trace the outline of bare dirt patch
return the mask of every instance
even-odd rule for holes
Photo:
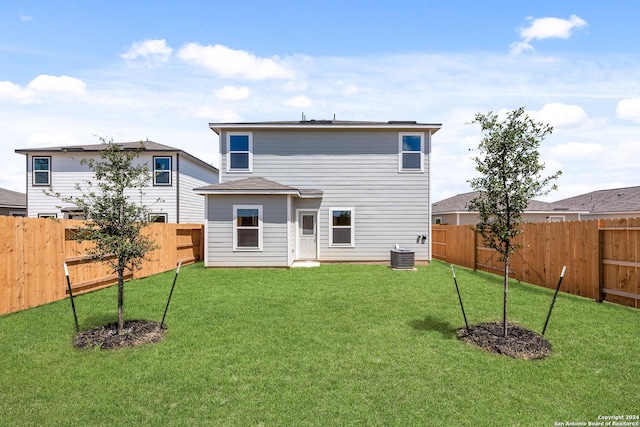
[[[486,323],[470,326],[469,329],[463,328],[458,331],[458,338],[466,342],[491,352],[515,358],[530,360],[539,359],[543,359],[551,354],[551,345],[543,336],[535,332],[515,324],[508,323],[508,332],[507,337],[503,337],[503,327],[502,323],[497,322],[493,323]]]
[[[160,324],[156,322],[143,320],[125,321],[122,335],[117,335],[117,323],[110,324],[97,327],[84,331],[79,332],[74,339],[74,345],[79,348],[87,348],[116,349],[126,347],[130,347],[158,342],[164,338],[166,334],[166,327],[160,328]]]

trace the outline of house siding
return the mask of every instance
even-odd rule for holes
[[[430,137],[428,130],[424,132],[425,143],[424,172],[399,172],[398,137],[401,130],[339,130],[335,129],[291,130],[253,130],[253,172],[222,173],[221,182],[258,176],[300,189],[320,189],[325,192],[319,206],[318,219],[320,246],[319,260],[328,261],[388,261],[389,251],[397,244],[404,248],[414,250],[416,261],[429,261],[430,229],[429,206],[429,157]],[[329,247],[329,209],[336,207],[355,209],[355,247]],[[221,170],[226,172],[226,132],[221,132]],[[427,236],[424,243],[417,236]],[[300,208],[296,200],[295,207]]]
[[[80,164],[80,160],[90,158],[100,161],[100,155],[83,154],[79,155],[52,153],[38,154],[35,157],[46,156],[51,156],[51,186],[34,186],[32,181],[33,155],[27,154],[27,208],[29,217],[36,217],[40,214],[55,214],[62,219],[64,215],[60,210],[66,207],[73,207],[73,204],[65,203],[54,197],[44,194],[44,190],[50,189],[65,196],[81,196],[80,192],[75,188],[77,183],[84,188],[86,181],[93,181],[93,172],[85,165]],[[148,155],[144,154],[134,161],[134,165],[147,162],[150,166],[153,156],[163,156],[172,157],[172,186],[149,186],[145,188],[142,203],[146,205],[152,213],[167,213],[169,222],[177,222],[176,207],[177,202],[176,187],[175,156],[170,153],[153,153]],[[135,201],[139,200],[137,192],[133,190],[127,194]],[[161,202],[156,201],[160,198]]]
[[[211,267],[285,267],[289,266],[288,255],[287,236],[290,228],[288,220],[287,195],[268,195],[266,196],[206,196],[208,218],[206,225],[207,252],[205,256],[205,265]],[[263,246],[261,251],[233,251],[233,205],[263,205]]]
[[[194,188],[200,187],[206,185],[218,183],[218,173],[210,168],[187,157],[178,155],[176,164],[178,165],[179,177],[177,184],[178,185],[179,209],[179,223],[204,223],[205,201],[204,196],[198,194],[194,192]]]

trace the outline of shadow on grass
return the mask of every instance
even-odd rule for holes
[[[449,323],[433,317],[432,316],[428,316],[423,319],[419,319],[413,320],[407,323],[412,327],[417,330],[439,332],[443,338],[450,339],[455,337],[456,335],[457,328],[453,326]]]
[[[111,313],[94,313],[80,321],[80,329],[83,330],[90,329],[98,326],[102,326],[118,322],[117,314]]]

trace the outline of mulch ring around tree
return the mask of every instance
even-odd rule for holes
[[[117,323],[110,324],[97,327],[77,333],[74,339],[74,345],[79,348],[87,348],[116,349],[126,347],[130,347],[158,342],[164,338],[166,334],[166,327],[160,328],[160,324],[152,321],[139,320],[125,321],[122,335],[117,335]]]
[[[543,359],[551,354],[551,345],[543,336],[535,332],[515,324],[507,323],[508,332],[507,337],[503,337],[503,325],[500,321],[494,323],[486,323],[470,326],[469,329],[463,328],[458,331],[458,338],[466,342],[491,352],[515,358],[530,360],[537,359]]]

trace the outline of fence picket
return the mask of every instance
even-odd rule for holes
[[[543,222],[522,224],[522,232],[515,241],[522,246],[512,259],[510,267],[512,277],[518,280],[553,289],[563,265],[568,267],[563,283],[563,291],[596,300],[600,298],[623,305],[640,308],[640,218],[558,222]],[[433,257],[451,263],[498,274],[502,268],[496,252],[483,246],[482,239],[475,236],[471,225],[433,225]]]
[[[55,220],[40,218],[27,218],[0,216],[0,314],[15,312],[62,299],[67,296],[67,289],[63,263],[67,262],[74,291],[74,295],[114,284],[112,273],[106,265],[92,262],[83,255],[90,242],[79,243],[73,239],[73,230],[83,222],[75,220]],[[203,226],[199,224],[155,224],[149,225],[143,232],[151,234],[160,248],[149,254],[149,261],[144,261],[141,269],[133,273],[133,277],[140,278],[173,269],[181,259],[185,265],[202,259],[204,255],[203,240]]]

